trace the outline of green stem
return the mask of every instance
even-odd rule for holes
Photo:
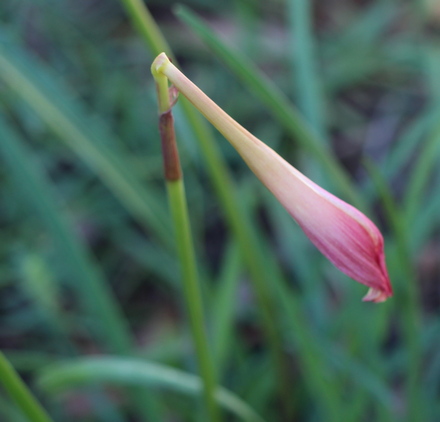
[[[10,363],[8,361],[2,352],[0,352],[0,382],[2,383],[6,390],[17,405],[31,422],[52,422],[52,420],[24,383]]]
[[[179,102],[197,140],[206,163],[206,167],[229,226],[238,242],[240,250],[250,275],[257,298],[264,332],[267,338],[268,345],[275,371],[280,378],[277,383],[280,394],[286,407],[293,401],[289,395],[291,390],[288,380],[288,374],[283,356],[281,336],[276,324],[277,322],[274,310],[275,306],[272,299],[268,281],[271,277],[264,266],[265,258],[252,240],[257,236],[252,226],[247,223],[247,219],[243,210],[240,206],[240,199],[211,131],[206,122],[202,120],[198,113],[186,98],[180,98]],[[171,59],[173,56],[170,48],[165,41],[158,42],[156,34],[157,24],[151,25],[152,19],[145,5],[139,5],[139,0],[121,0],[135,25],[152,52],[157,55],[164,51]]]
[[[216,384],[214,368],[212,362],[207,340],[206,330],[204,326],[204,317],[200,287],[198,281],[195,256],[193,246],[184,187],[182,179],[172,181],[167,181],[167,189],[176,235],[179,259],[181,264],[181,269],[183,280],[184,293],[190,318],[190,324],[197,355],[199,368],[204,386],[204,400],[208,413],[210,422],[220,421],[220,415],[214,396]]]
[[[210,422],[217,422],[221,420],[218,406],[215,399],[216,380],[214,367],[210,352],[206,333],[201,290],[199,285],[196,260],[190,226],[187,203],[177,147],[171,110],[172,105],[169,94],[167,76],[157,72],[152,67],[152,73],[155,79],[160,117],[159,121],[166,183],[168,195],[174,227],[181,270],[185,298],[190,320],[190,325],[197,356],[198,364],[203,384],[203,393],[206,409]]]

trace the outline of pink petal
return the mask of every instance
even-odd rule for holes
[[[303,229],[306,234],[319,250],[340,270],[357,281],[371,288],[364,300],[369,301],[380,302],[392,295],[392,289],[386,267],[383,246],[383,237],[375,225],[364,214],[320,187],[302,174],[271,149],[254,137],[252,147],[238,148],[240,153],[253,171],[282,204]]]

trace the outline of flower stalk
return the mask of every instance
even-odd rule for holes
[[[221,416],[215,398],[216,382],[215,373],[207,338],[201,291],[198,278],[196,261],[188,213],[188,209],[174,127],[174,122],[171,109],[176,98],[174,89],[168,89],[168,80],[166,76],[152,69],[152,73],[155,79],[157,92],[159,115],[159,128],[161,139],[164,168],[164,174],[174,227],[183,283],[183,287],[186,304],[189,315],[191,331],[196,352],[198,365],[203,383],[203,396],[207,415],[210,422],[221,422]]]

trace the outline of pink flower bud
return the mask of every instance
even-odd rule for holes
[[[162,72],[183,95],[187,97],[202,114],[219,130],[238,152],[250,168],[261,181],[274,195],[301,227],[312,242],[337,268],[355,280],[370,288],[363,301],[383,302],[392,295],[392,289],[386,268],[382,235],[373,222],[357,209],[341,200],[317,185],[288,163],[274,151],[242,127],[211,100],[170,62],[163,52],[153,63],[153,72]]]

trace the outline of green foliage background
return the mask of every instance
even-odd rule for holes
[[[440,9],[435,2],[401,2],[396,0],[311,2],[296,0],[206,2],[194,0],[176,11],[174,1],[146,2],[185,73],[227,112],[311,178],[368,214],[383,231],[395,296],[382,305],[361,303],[366,288],[346,278],[321,256],[278,203],[254,177],[226,141],[178,103],[174,111],[207,319],[206,324],[221,391],[217,397],[227,420],[280,421],[440,421],[440,299],[439,268],[440,173]],[[199,401],[200,383],[188,328],[163,177],[154,83],[149,70],[156,53],[127,9],[130,1],[3,0],[0,5],[0,266],[0,347],[56,421],[204,421]],[[281,338],[285,381],[272,369],[270,332]],[[0,416],[8,422],[27,420],[5,394],[0,396]]]

